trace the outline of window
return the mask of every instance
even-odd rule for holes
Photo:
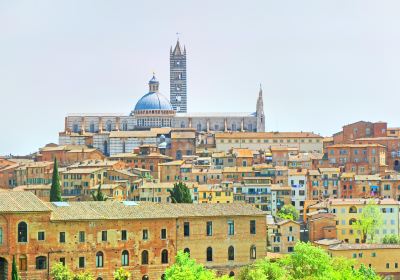
[[[21,255],[19,259],[19,267],[20,271],[26,271],[27,269],[27,257],[25,255]]]
[[[213,232],[212,223],[212,221],[208,221],[206,225],[206,232],[207,236],[212,236]]]
[[[66,262],[65,258],[66,257],[61,257],[59,260],[60,264],[61,262],[64,267]]]
[[[190,249],[189,248],[185,248],[184,251],[185,254],[186,252],[189,256],[190,258]]]
[[[164,249],[161,254],[161,263],[164,264],[168,264],[168,250]]]
[[[18,242],[27,242],[27,224],[24,222],[20,222],[18,225]]]
[[[388,263],[386,263],[386,268],[389,269],[390,268],[390,264]]]
[[[232,220],[228,220],[228,235],[234,235],[234,221]]]
[[[142,278],[142,280],[149,280],[149,277],[146,275],[145,274]]]
[[[104,264],[103,260],[104,256],[102,252],[97,252],[96,255],[96,267],[99,268],[103,267],[104,265]]]
[[[36,257],[36,269],[41,270],[43,270],[47,268],[47,260],[45,256],[38,256],[40,257]]]
[[[128,266],[129,264],[129,252],[126,250],[125,249],[122,253],[122,255],[121,262],[122,266]]]
[[[161,229],[161,239],[167,239],[167,230],[165,229]]]
[[[228,251],[228,259],[229,261],[233,261],[234,259],[234,248],[233,246],[229,246]]]
[[[60,232],[59,235],[59,242],[61,243],[65,243],[66,241],[66,239],[65,232]]]
[[[80,231],[79,234],[79,242],[83,243],[84,241],[85,243],[85,232],[84,231]]]
[[[142,239],[144,240],[148,240],[148,230],[146,229],[144,229],[142,233]]]
[[[39,233],[38,231],[38,240],[40,241],[44,241],[45,239],[45,232],[44,231],[40,231]]]
[[[250,223],[250,234],[256,234],[256,222],[255,220],[251,220]]]
[[[253,244],[250,248],[250,259],[252,260],[256,259],[256,248]]]
[[[79,268],[84,268],[85,266],[85,257],[79,257],[79,265],[78,263]]]
[[[186,237],[190,235],[190,226],[189,222],[184,222],[184,236],[186,236]]]
[[[141,259],[141,264],[143,265],[147,265],[148,263],[148,252],[149,251],[145,250],[143,252],[142,250]]]
[[[101,234],[101,239],[103,242],[107,241],[107,231],[102,231]]]
[[[4,244],[3,243],[3,230],[0,226],[0,245]]]
[[[294,247],[288,247],[288,251],[289,253],[294,252]]]
[[[213,260],[213,251],[211,247],[208,247],[206,251],[206,258],[208,262],[212,262]]]

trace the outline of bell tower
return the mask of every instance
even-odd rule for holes
[[[178,38],[176,45],[174,49],[170,48],[170,102],[174,110],[178,113],[187,113],[187,87],[186,64],[186,51],[185,46],[182,51],[182,49]]]
[[[263,93],[261,84],[260,83],[259,95],[257,101],[256,109],[257,125],[257,132],[265,132],[265,118],[263,104]]]

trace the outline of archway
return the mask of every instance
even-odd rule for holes
[[[7,280],[8,278],[8,263],[6,259],[0,257],[0,280]]]

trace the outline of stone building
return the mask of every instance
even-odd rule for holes
[[[0,199],[0,279],[10,279],[12,259],[15,256],[22,279],[36,280],[49,278],[50,268],[56,263],[63,263],[75,272],[87,271],[95,275],[95,279],[112,279],[113,272],[121,266],[132,273],[133,279],[160,279],[169,265],[173,263],[177,250],[182,250],[207,267],[234,276],[241,267],[266,256],[266,228],[265,215],[259,210],[249,205],[241,204],[169,204],[156,203],[107,201],[99,202],[65,202],[47,203],[42,201],[31,192],[1,191]]]

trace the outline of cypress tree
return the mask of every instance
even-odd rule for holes
[[[17,266],[15,258],[15,255],[13,255],[12,267],[11,280],[19,280],[19,278]]]
[[[186,185],[186,184],[182,182],[177,182],[179,183],[175,183],[173,189],[169,191],[172,203],[193,203],[191,196],[190,190],[189,189]]]
[[[57,202],[62,201],[61,194],[60,178],[59,177],[57,160],[55,157],[54,162],[53,171],[51,188],[50,193],[50,202]]]

